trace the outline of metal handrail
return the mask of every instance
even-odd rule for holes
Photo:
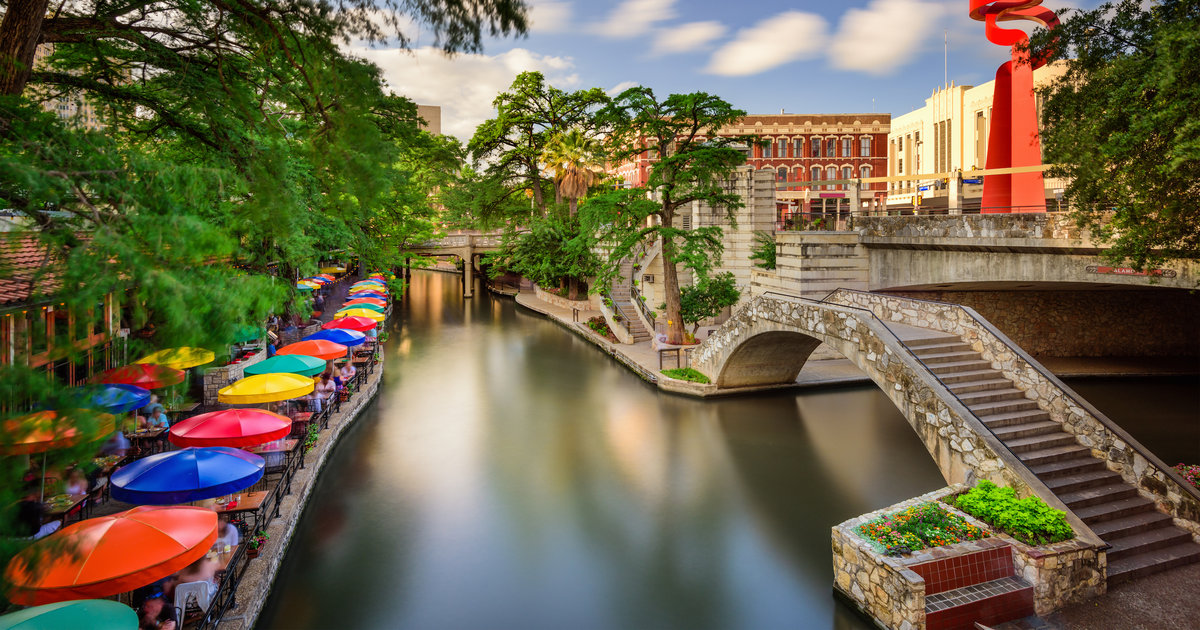
[[[991,334],[1066,395],[1077,406],[1086,410],[1106,428],[1114,432],[1141,455],[1175,481],[1185,492],[1200,502],[1200,490],[1185,481],[1176,471],[1143,446],[1133,437],[1055,376],[1051,372],[993,325],[970,308],[959,304],[928,299],[882,294],[888,298],[909,300],[951,307],[964,312],[981,328]],[[869,295],[880,295],[866,291],[844,288],[839,288],[829,293],[821,302],[823,303],[839,291]]]
[[[656,326],[656,317],[653,311],[647,309],[636,283],[637,270],[640,266],[636,261],[636,256],[634,261],[631,265],[630,288],[630,292],[631,300],[635,306],[651,325],[651,335],[655,334]],[[645,242],[638,245],[638,253],[645,253],[646,249]]]

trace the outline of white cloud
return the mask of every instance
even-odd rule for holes
[[[713,74],[732,76],[740,76],[757,74],[791,61],[817,56],[825,46],[827,25],[824,19],[815,14],[793,11],[789,11],[766,19],[749,28],[740,30],[734,40],[724,45],[713,54],[706,71]]]
[[[454,136],[464,141],[469,140],[480,123],[494,115],[493,101],[498,93],[506,90],[519,72],[537,70],[544,74],[548,83],[564,89],[578,89],[579,77],[574,72],[574,62],[570,58],[540,55],[531,51],[517,48],[498,55],[480,55],[464,54],[448,57],[435,48],[423,47],[407,53],[392,49],[353,48],[348,52],[379,65],[390,90],[421,104],[442,106],[442,133]]]
[[[832,65],[836,68],[878,75],[885,75],[913,60],[919,54],[922,43],[936,31],[945,9],[943,5],[913,0],[874,0],[864,9],[850,9],[843,15],[829,50]]]
[[[606,90],[606,94],[615,97],[626,90],[640,85],[640,83],[633,81],[624,81]]]
[[[675,17],[674,0],[624,0],[612,12],[604,22],[592,26],[591,31],[606,37],[618,39],[632,38],[648,33],[655,24]]]
[[[667,27],[660,29],[650,54],[659,55],[688,52],[702,48],[710,42],[723,36],[728,29],[718,21],[702,21]]]
[[[572,9],[571,3],[551,0],[535,0],[529,4],[530,32],[559,33],[568,30]]]

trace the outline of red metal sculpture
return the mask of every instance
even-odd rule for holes
[[[970,15],[972,19],[985,22],[985,34],[991,43],[1011,47],[1012,60],[1000,66],[996,75],[991,126],[988,139],[986,169],[995,169],[1040,165],[1042,162],[1033,87],[1033,70],[1044,65],[1044,60],[1030,58],[1028,52],[1019,50],[1019,44],[1029,38],[1022,30],[1000,28],[998,22],[1018,20],[1034,21],[1049,29],[1059,25],[1058,17],[1050,10],[1039,6],[1043,0],[970,0]],[[1043,175],[1041,171],[1001,175],[985,176],[981,211],[985,213],[1046,212]]]

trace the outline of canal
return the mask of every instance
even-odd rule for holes
[[[548,629],[769,628],[870,628],[831,595],[830,527],[838,522],[945,485],[927,452],[892,404],[872,386],[704,401],[661,394],[585,342],[536,314],[482,291],[464,301],[457,276],[415,271],[409,295],[398,304],[387,344],[385,381],[377,400],[344,437],[320,476],[258,628]]]

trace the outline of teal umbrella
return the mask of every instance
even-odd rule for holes
[[[0,617],[0,630],[72,630],[86,627],[90,630],[136,630],[139,624],[136,612],[131,608],[117,601],[94,599],[65,601],[23,609]]]
[[[292,373],[307,376],[314,376],[324,370],[326,366],[326,360],[306,355],[277,355],[246,367],[243,372],[247,375],[255,375],[275,373]]]

